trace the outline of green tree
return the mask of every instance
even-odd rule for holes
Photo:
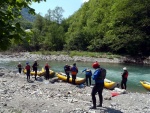
[[[50,23],[52,24],[48,27],[46,28],[48,28],[45,36],[44,43],[44,49],[49,50],[53,50],[58,51],[59,50],[63,50],[63,46],[65,41],[64,36],[64,31],[63,27],[56,23]]]
[[[107,0],[109,1],[103,0],[90,0],[90,1],[84,4],[81,8],[65,21],[65,23],[69,26],[65,35],[66,37],[66,41],[70,49],[79,49],[85,50],[86,47],[90,51],[98,51],[111,52],[121,54],[127,54],[136,56],[140,54],[146,56],[150,55],[149,50],[150,52],[150,3],[149,5],[150,0],[143,0],[145,1],[139,0]],[[85,39],[90,42],[84,45],[82,43]],[[79,46],[77,43],[81,43]]]
[[[0,30],[0,44],[1,42],[0,47],[0,49],[5,50],[9,47],[10,44],[11,46],[11,39],[14,39],[16,43],[18,43],[22,40],[22,36],[23,37],[25,33],[21,28],[20,24],[19,23],[15,23],[14,21],[16,18],[20,18],[21,16],[21,12],[22,8],[28,8],[30,13],[34,14],[34,9],[33,9],[29,6],[32,2],[36,2],[47,1],[45,0],[26,0],[28,1],[22,0],[1,0],[0,3],[0,27],[1,25]]]

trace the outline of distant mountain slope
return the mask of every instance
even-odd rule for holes
[[[21,12],[22,15],[24,19],[29,20],[27,21],[33,22],[35,20],[35,16],[28,13],[28,9],[27,8],[23,8]]]

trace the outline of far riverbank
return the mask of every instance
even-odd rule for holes
[[[84,62],[91,62],[95,61],[107,63],[128,63],[139,64],[143,64],[150,65],[150,57],[143,59],[145,58],[141,58],[137,57],[135,58],[123,56],[118,58],[99,58],[93,57],[77,56],[72,56],[72,57],[68,55],[63,55],[58,53],[57,55],[47,55],[37,54],[33,54],[29,52],[24,52],[14,53],[10,53],[4,52],[6,53],[0,53],[0,59],[6,60],[10,59],[8,60],[17,61],[22,61],[30,59],[31,60],[37,59],[38,61],[38,59],[42,60],[57,61],[70,61],[81,62],[79,61]]]

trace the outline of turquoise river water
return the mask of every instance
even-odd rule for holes
[[[123,72],[122,68],[126,66],[129,72],[128,80],[127,85],[127,90],[131,92],[140,92],[145,93],[147,92],[140,83],[139,81],[142,80],[146,80],[150,82],[150,67],[149,65],[145,65],[129,64],[120,64],[104,63],[100,63],[101,67],[105,68],[107,70],[107,74],[106,78],[113,81],[120,83],[121,79],[121,73]],[[69,65],[71,65],[75,62],[70,62],[50,61],[48,62],[51,67],[51,69],[55,71],[56,72],[64,72],[63,68],[66,63]],[[77,66],[79,70],[78,76],[83,77],[85,76],[84,73],[81,73],[83,69],[88,68],[86,67],[90,68],[94,73],[94,69],[92,69],[92,62],[76,62]],[[17,70],[16,65],[17,67],[18,62],[14,61],[0,61],[0,67],[4,67],[10,69],[18,71]],[[46,61],[38,61],[39,65],[39,70],[43,67],[44,67]],[[25,65],[26,61],[20,61],[23,65],[24,67]],[[29,61],[30,65],[34,64],[33,63],[33,61]],[[93,81],[92,81],[93,83],[95,82]]]

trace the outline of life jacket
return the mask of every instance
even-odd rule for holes
[[[21,68],[22,67],[21,64],[18,64],[18,68]]]
[[[71,68],[71,73],[72,75],[76,75],[78,72],[78,68],[74,66]]]
[[[26,70],[30,70],[30,65],[27,65],[26,68]]]
[[[124,78],[128,78],[128,73],[127,70],[124,76]]]
[[[64,69],[66,71],[70,71],[70,66],[65,66]]]
[[[91,70],[86,70],[86,75],[88,76],[92,76],[92,74]]]
[[[34,69],[32,70],[37,70],[37,68],[38,64],[35,62],[32,67]]]
[[[45,70],[49,70],[49,65],[45,65]]]

